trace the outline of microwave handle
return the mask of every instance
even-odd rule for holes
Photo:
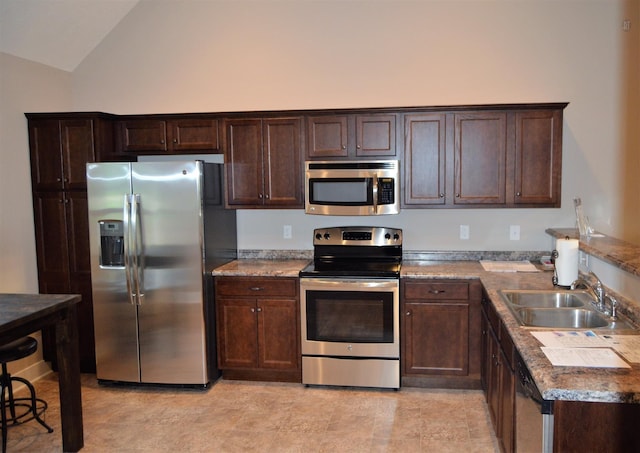
[[[377,174],[373,174],[373,185],[372,189],[373,193],[372,192],[373,198],[373,210],[374,214],[377,214],[378,206],[378,179]]]

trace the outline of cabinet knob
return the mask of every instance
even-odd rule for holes
[[[269,194],[266,194],[265,197],[267,199],[271,198],[270,197]]]
[[[62,180],[62,178],[56,178],[57,183],[58,182],[61,182]]]
[[[174,144],[177,144],[178,142],[178,140],[174,138],[173,141]]]
[[[264,290],[264,287],[250,287],[250,290],[253,291],[260,291]]]
[[[444,198],[445,194],[443,193],[439,193],[439,197],[442,198]]]
[[[255,311],[255,307],[254,309],[253,307],[249,310],[253,313],[255,313],[256,309]]]
[[[261,312],[262,310],[263,309],[259,307],[255,310],[258,312]]]
[[[518,191],[516,194],[517,197],[520,197],[521,195],[520,191],[519,193]]]
[[[406,314],[406,316],[411,316],[412,313],[409,311],[407,311]]]
[[[165,140],[162,140],[161,138],[160,143],[161,144],[165,144]]]
[[[356,147],[357,149],[361,149],[361,145],[357,145]]]
[[[456,197],[459,198],[460,198],[460,193],[456,193]]]
[[[262,199],[263,198],[263,194],[261,192],[258,196],[259,199]]]
[[[432,294],[437,294],[435,295],[446,292],[443,290],[431,290],[429,292]]]
[[[342,148],[343,150],[346,149],[346,145],[342,145]]]

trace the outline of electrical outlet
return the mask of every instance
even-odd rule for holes
[[[464,240],[468,240],[470,237],[470,230],[469,225],[460,225],[459,233],[460,239]]]
[[[518,225],[510,225],[509,234],[510,241],[511,240],[520,240],[520,226]]]
[[[283,238],[286,239],[291,239],[292,237],[292,226],[290,225],[284,225],[283,228]]]

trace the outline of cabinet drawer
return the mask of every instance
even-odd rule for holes
[[[451,300],[467,300],[469,296],[469,287],[468,283],[450,282],[431,282],[426,281],[422,282],[409,282],[404,284],[404,299]]]
[[[223,277],[221,278],[216,278],[215,284],[217,294],[224,296],[251,296],[255,297],[270,296],[290,296],[295,297],[297,294],[298,280],[294,278],[263,278],[241,277]]]

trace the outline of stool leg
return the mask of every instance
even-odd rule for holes
[[[2,362],[2,376],[0,377],[1,385],[0,405],[1,415],[1,421],[2,425],[1,429],[2,433],[2,453],[6,453],[7,441],[7,421],[5,405],[6,404],[5,395],[5,391],[8,386],[6,381],[10,380],[8,373],[6,362]]]
[[[53,432],[53,428],[52,428],[41,419],[37,412],[35,392],[35,389],[31,383],[27,380],[23,378],[19,377],[12,377],[12,379],[17,380],[21,382],[26,386],[27,386],[30,392],[31,406],[31,411],[34,417],[42,426],[46,428],[49,433]]]
[[[1,419],[2,427],[1,425],[2,437],[2,453],[6,453],[7,441],[7,422],[5,406],[5,400],[6,374],[3,374],[1,380],[2,382],[0,400]],[[7,368],[3,363],[3,369]]]

